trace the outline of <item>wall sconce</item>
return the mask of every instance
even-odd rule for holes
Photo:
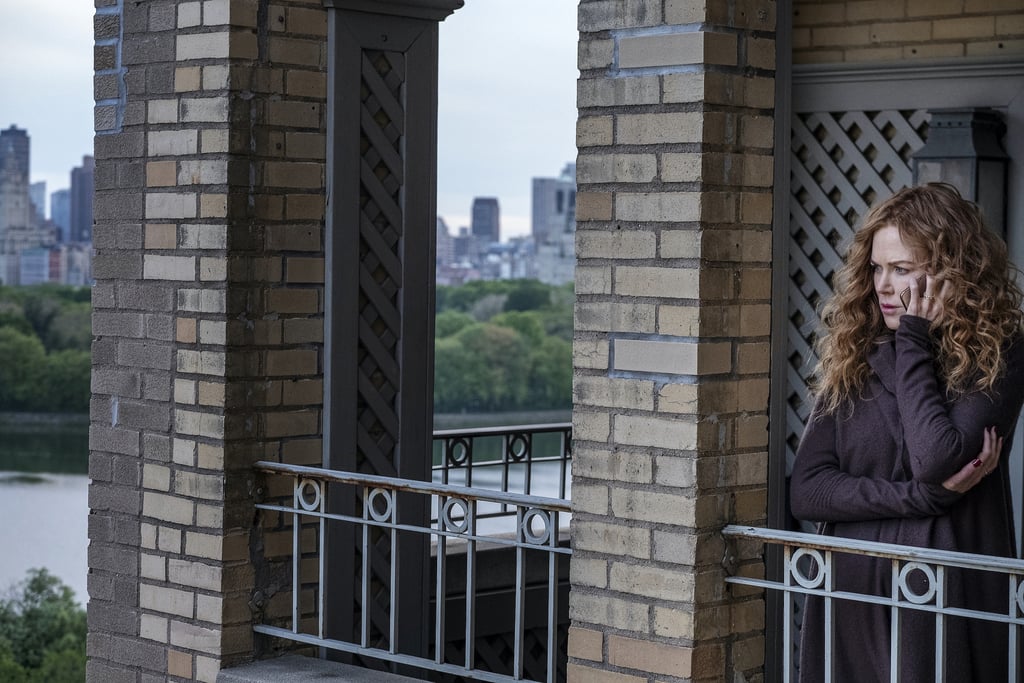
[[[938,109],[929,111],[931,116],[926,144],[912,156],[914,185],[930,182],[946,182],[957,188],[963,197],[978,204],[989,228],[1005,239],[1007,170],[1009,159],[1000,142],[1006,128],[1001,114],[994,110],[985,108],[966,109]]]

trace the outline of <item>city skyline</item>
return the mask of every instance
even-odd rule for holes
[[[566,162],[575,162],[576,78],[576,4],[570,0],[471,0],[441,24],[439,46],[438,193],[437,211],[454,231],[469,225],[473,197],[497,196],[501,204],[501,239],[530,234],[530,185],[532,177],[555,177]],[[93,3],[58,0],[36,0],[32,3],[0,3],[0,58],[32,67],[0,70],[0,90],[16,94],[0,103],[0,128],[16,125],[27,130],[32,142],[30,182],[46,181],[47,195],[70,186],[70,173],[92,149],[93,123],[92,77],[93,59]],[[513,30],[517,23],[523,23],[522,31]]]

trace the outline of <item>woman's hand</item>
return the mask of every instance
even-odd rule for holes
[[[935,322],[941,317],[943,310],[943,303],[949,292],[949,280],[942,280],[927,274],[924,279],[924,291],[919,291],[919,281],[915,278],[909,283],[910,295],[909,302],[906,308],[908,314],[924,318],[930,322]]]
[[[941,484],[948,490],[960,493],[965,493],[975,486],[987,475],[997,468],[1003,444],[1003,438],[996,435],[995,426],[984,429],[983,446],[977,458],[968,463],[961,470]]]

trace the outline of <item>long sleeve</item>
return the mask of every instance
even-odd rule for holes
[[[958,471],[981,451],[984,428],[995,426],[999,434],[1005,436],[1013,430],[1024,396],[1024,374],[1019,357],[1019,342],[1007,351],[1007,370],[997,382],[993,392],[970,391],[951,402],[947,401],[936,374],[928,321],[920,317],[903,316],[895,337],[896,357],[896,392],[913,479],[933,484],[940,484]],[[1010,448],[1008,440],[1003,449]]]
[[[791,479],[791,504],[793,515],[799,519],[817,522],[851,522],[891,518],[919,518],[942,514],[960,496],[941,487],[917,481],[892,481],[884,478],[851,475],[841,469],[836,440],[836,418],[832,415],[821,415],[817,410],[809,421],[797,452]]]

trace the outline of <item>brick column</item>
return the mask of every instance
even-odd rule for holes
[[[770,315],[775,3],[768,0],[638,0],[634,2],[583,1],[580,8],[576,310],[574,353],[574,505],[569,680],[638,682],[666,676],[706,681],[747,680],[763,667],[765,614],[762,595],[726,589],[726,571],[764,572],[759,557],[734,557],[717,532],[727,522],[762,524],[766,516]]]
[[[320,462],[320,408],[322,403],[323,191],[326,15],[318,0],[282,0],[271,6],[226,0],[143,2],[100,1],[97,20],[97,138],[93,384],[91,420],[88,680],[99,683],[181,680],[214,681],[221,667],[253,657],[254,569],[249,549],[266,540],[254,532],[252,461],[271,458],[306,464]]]

